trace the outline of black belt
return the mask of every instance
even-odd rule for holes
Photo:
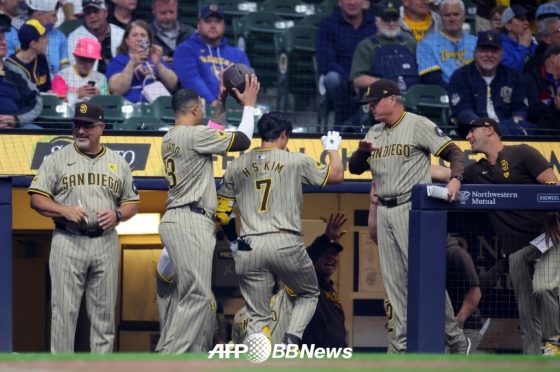
[[[187,205],[192,212],[197,213],[202,215],[206,215],[206,211],[204,209],[197,206],[193,204],[189,204]]]
[[[101,228],[96,228],[98,229],[81,230],[83,229],[71,229],[80,233],[81,235],[86,236],[90,238],[96,238],[101,236],[104,234],[105,230]],[[69,232],[73,232],[66,225],[59,223],[55,223],[55,227],[63,231]]]
[[[394,198],[387,198],[377,197],[380,204],[388,208],[390,208],[395,207],[399,205],[396,197]]]

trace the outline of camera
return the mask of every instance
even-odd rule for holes
[[[149,53],[150,45],[150,41],[147,39],[141,39],[139,42],[139,44],[140,48],[144,50],[147,53]]]

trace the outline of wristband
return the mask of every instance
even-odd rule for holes
[[[548,185],[557,185],[557,182],[553,181],[547,181],[543,184]]]
[[[225,126],[221,125],[216,123],[211,120],[210,120],[207,125],[207,127],[218,130],[224,130],[225,128]]]

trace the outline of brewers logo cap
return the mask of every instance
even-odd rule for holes
[[[492,46],[496,48],[502,49],[502,39],[500,35],[496,31],[490,30],[488,31],[483,31],[478,33],[478,37],[476,47],[483,46]]]
[[[465,137],[467,136],[470,130],[474,127],[493,127],[498,136],[501,137],[501,130],[499,124],[494,120],[490,118],[486,117],[482,117],[472,121],[468,124],[463,124],[458,126],[458,132],[460,136]]]
[[[76,104],[75,109],[74,122],[86,122],[90,123],[103,122],[104,118],[104,111],[102,107],[98,104],[93,102],[80,102]]]
[[[224,14],[222,9],[219,5],[215,4],[206,4],[208,5],[204,5],[199,14],[199,19],[204,19],[212,15],[218,16],[219,18],[224,19]]]
[[[376,100],[392,96],[393,95],[400,96],[401,92],[398,86],[394,81],[387,79],[380,79],[370,85],[367,90],[365,97],[358,102],[361,104],[366,104]]]

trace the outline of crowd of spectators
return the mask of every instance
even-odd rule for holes
[[[469,31],[465,6],[462,0],[402,0],[402,5],[390,1],[339,0],[336,9],[319,23],[316,36],[317,68],[321,74],[328,99],[335,112],[335,130],[361,132],[359,100],[369,85],[377,79],[386,78],[395,81],[403,94],[416,84],[437,85],[448,91],[450,106],[450,119],[455,126],[485,115],[499,122],[504,134],[553,134],[556,129],[556,118],[560,113],[555,102],[559,82],[555,67],[560,54],[555,46],[560,45],[560,8],[552,2],[476,0],[476,18]],[[202,8],[196,26],[178,22],[179,0],[152,0],[150,9],[141,6],[137,0],[0,0],[0,11],[9,21],[3,33],[6,45],[4,67],[9,66],[22,74],[40,93],[57,95],[67,101],[86,100],[95,95],[112,94],[121,95],[132,102],[149,102],[144,93],[144,87],[157,82],[171,93],[180,86],[195,89],[209,106],[216,103],[220,73],[234,63],[252,64],[246,54],[229,43],[224,36],[227,27],[222,7],[209,3]],[[67,35],[57,28],[63,20],[82,19],[82,24]],[[18,126],[33,123],[36,117],[27,116]]]
[[[560,8],[551,2],[539,5],[529,1],[478,1],[474,29],[469,32],[469,24],[465,23],[467,14],[463,0],[403,0],[399,10],[391,0],[378,3],[371,2],[369,10],[362,9],[361,16],[348,17],[347,12],[363,3],[358,0],[339,0],[340,8],[319,25],[316,45],[319,70],[325,77],[325,87],[334,107],[337,122],[341,130],[356,131],[355,124],[343,120],[355,115],[354,98],[362,96],[369,85],[378,79],[385,78],[395,81],[404,96],[413,84],[437,85],[445,89],[449,96],[450,120],[455,125],[465,124],[479,117],[490,117],[499,122],[504,135],[553,134],[556,129],[556,116],[560,114],[555,104],[559,76],[555,73],[556,59],[560,57],[560,51],[554,47],[560,43]],[[375,18],[375,31],[364,37],[358,33],[368,22],[368,13]],[[345,79],[343,64],[352,58],[350,77]],[[401,27],[394,27],[397,21]]]

